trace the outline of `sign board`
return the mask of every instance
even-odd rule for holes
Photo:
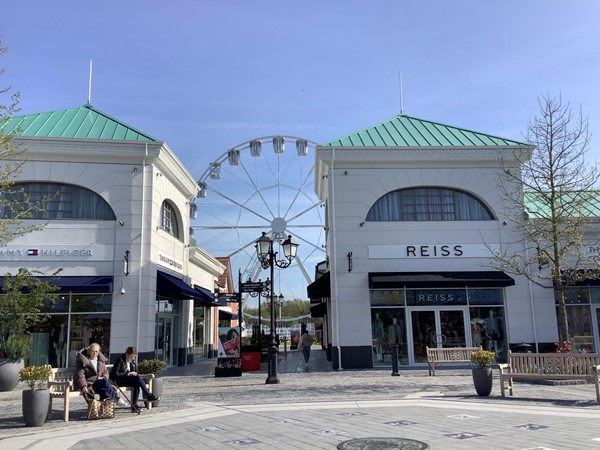
[[[268,283],[266,282],[249,282],[245,283],[241,283],[240,286],[240,292],[243,293],[253,293],[257,292],[258,293],[262,292],[268,288]]]
[[[240,300],[239,299],[239,294],[237,293],[217,293],[219,294],[215,294],[216,299],[229,301],[231,302]]]

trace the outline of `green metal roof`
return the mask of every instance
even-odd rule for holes
[[[156,139],[102,112],[95,109],[89,103],[82,107],[11,117],[0,129],[5,134],[15,133],[16,136],[31,137],[86,139],[141,141],[157,141]]]
[[[600,218],[600,192],[595,190],[583,191],[562,193],[558,203],[563,217],[577,217]],[[530,219],[541,218],[547,218],[551,215],[548,207],[549,199],[549,192],[525,192],[524,197],[524,203],[526,211]]]
[[[495,136],[446,125],[430,121],[419,119],[404,115],[399,115],[389,120],[374,126],[324,144],[324,146],[341,147],[490,147],[506,147],[523,146],[528,144]]]

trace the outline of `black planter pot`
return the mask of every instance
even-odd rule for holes
[[[489,396],[491,392],[493,384],[492,369],[490,368],[472,368],[472,374],[474,385],[476,391],[479,396]]]
[[[43,426],[48,415],[49,397],[49,392],[46,388],[42,390],[22,390],[22,410],[24,422],[27,427],[38,427]]]
[[[16,359],[0,358],[0,392],[12,391],[18,386],[19,382],[19,370],[25,366],[22,359],[14,360]]]

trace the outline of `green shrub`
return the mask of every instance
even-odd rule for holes
[[[19,370],[20,381],[24,382],[28,385],[31,390],[38,390],[42,389],[44,384],[52,372],[51,366],[47,365],[41,366],[31,366],[23,368]]]
[[[21,359],[25,359],[29,357],[31,350],[31,335],[11,335],[0,344],[0,353],[6,358],[18,360]]]
[[[471,355],[471,361],[475,364],[477,368],[490,368],[492,363],[495,359],[496,356],[494,352],[490,351],[482,350],[476,350]]]
[[[164,361],[157,359],[148,359],[141,361],[138,365],[138,372],[141,374],[157,374],[162,371],[166,369],[167,365]]]

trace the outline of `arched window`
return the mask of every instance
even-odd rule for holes
[[[165,200],[162,205],[161,210],[161,225],[162,229],[178,239],[180,238],[180,233],[178,220],[176,210],[172,204],[169,201]]]
[[[367,216],[366,221],[469,221],[494,220],[493,214],[485,205],[472,195],[466,192],[454,189],[433,187],[421,187],[397,190],[384,195],[372,206]]]
[[[68,184],[47,182],[14,183],[10,188],[1,193],[2,197],[0,204],[0,217],[7,219],[13,218],[45,220],[74,219],[79,220],[116,220],[116,216],[108,203],[98,194],[86,188]]]

